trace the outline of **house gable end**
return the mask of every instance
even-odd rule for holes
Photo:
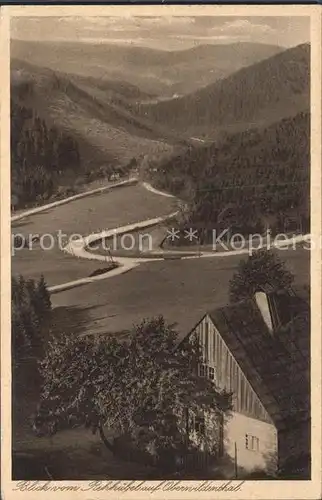
[[[272,419],[261,400],[249,381],[236,358],[228,347],[226,343],[210,315],[206,314],[202,319],[194,328],[190,334],[198,338],[201,345],[205,366],[215,370],[215,381],[220,389],[233,393],[233,410],[237,412],[253,418],[267,422],[272,424]]]

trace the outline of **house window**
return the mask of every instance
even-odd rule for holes
[[[196,416],[194,422],[194,428],[197,433],[201,434],[205,434],[205,421],[204,417],[200,416]]]
[[[214,368],[209,366],[208,371],[208,378],[211,380],[215,380],[215,370]]]
[[[202,377],[206,377],[211,380],[214,381],[215,379],[215,368],[211,366],[209,366],[205,364],[200,364],[199,367],[199,376]]]
[[[259,451],[259,438],[255,436],[247,434],[246,433],[245,440],[245,445],[246,449],[253,451]]]

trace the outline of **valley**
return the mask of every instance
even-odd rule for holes
[[[309,81],[310,47],[307,43],[284,51],[241,69],[191,94],[175,99],[170,102],[161,102],[154,105],[142,105],[139,110],[139,114],[159,124],[167,123],[168,128],[181,131],[183,135],[202,135],[213,139],[218,137],[220,132],[232,133],[248,128],[263,127],[284,118],[309,109]]]

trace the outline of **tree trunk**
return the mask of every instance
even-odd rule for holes
[[[103,427],[100,423],[98,428],[99,430],[100,439],[101,438],[103,442],[107,449],[113,453],[114,455],[114,446],[109,442],[104,433]]]

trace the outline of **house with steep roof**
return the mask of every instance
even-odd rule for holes
[[[218,454],[227,477],[241,477],[257,470],[264,471],[269,474],[274,474],[279,470],[288,470],[288,474],[308,478],[310,474],[310,403],[309,362],[310,358],[309,323],[310,310],[308,292],[301,290],[294,290],[277,292],[266,289],[259,290],[252,298],[217,309],[204,315],[185,340],[198,339],[201,349],[203,362],[199,367],[199,375],[213,380],[217,387],[232,394],[233,409],[230,415],[224,418],[221,429],[215,438],[220,440],[218,447]],[[200,446],[206,451],[211,435],[206,431],[210,421],[208,416],[197,415],[195,425],[199,437],[203,433],[204,439]]]

